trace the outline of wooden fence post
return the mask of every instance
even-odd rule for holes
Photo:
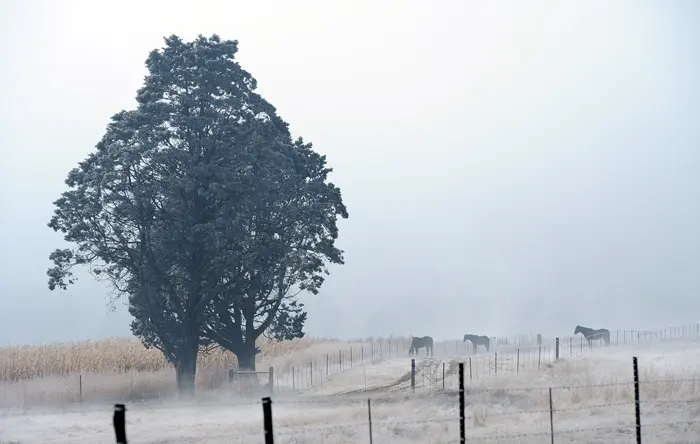
[[[262,397],[263,419],[264,434],[265,440],[265,444],[274,444],[273,426],[272,413],[272,406],[271,408],[272,401],[270,397]]]
[[[411,389],[414,390],[415,390],[415,360],[413,357],[411,360]]]
[[[445,388],[445,363],[443,360],[442,365],[442,385],[443,391]]]
[[[116,440],[116,444],[125,444],[127,443],[125,427],[125,404],[115,404],[114,409],[113,424],[115,432]]]
[[[268,369],[268,380],[269,392],[271,395],[274,391],[274,367],[270,366]]]

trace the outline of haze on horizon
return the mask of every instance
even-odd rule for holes
[[[7,1],[0,4],[0,100],[1,194],[0,201],[0,345],[130,336],[128,311],[119,301],[109,310],[110,289],[83,272],[79,283],[65,292],[47,290],[48,253],[64,243],[47,225],[67,173],[93,150],[113,113],[135,107],[135,92],[142,84],[148,52],[163,45],[163,37],[176,34],[189,40],[201,33],[240,41],[239,62],[256,78],[262,95],[276,106],[295,136],[302,136],[328,157],[333,181],[340,187],[351,218],[340,222],[340,247],[345,250],[346,265],[334,268],[319,295],[303,298],[309,310],[307,335],[346,338],[394,334],[431,335],[437,339],[458,338],[463,334],[570,333],[576,324],[613,329],[653,329],[675,324],[700,322],[700,34],[700,4],[692,1],[536,2],[379,1],[328,2],[306,1],[257,4],[239,1],[170,2]]]

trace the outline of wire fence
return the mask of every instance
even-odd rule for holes
[[[385,442],[405,438],[405,442],[462,443],[471,442],[492,443],[627,442],[700,442],[700,379],[681,379],[647,380],[638,378],[637,358],[633,358],[629,381],[565,386],[506,388],[469,388],[466,367],[462,362],[458,371],[460,383],[456,390],[445,389],[439,398],[407,396],[400,398],[379,394],[372,398],[360,397],[291,399],[276,395],[262,398],[262,421],[256,431],[236,426],[236,430],[251,437],[264,437],[265,443],[284,442]],[[119,404],[115,409],[115,429],[118,443],[126,442],[126,434],[118,426],[125,423],[125,406]],[[311,424],[309,411],[319,411],[320,406],[325,414],[323,424]],[[273,422],[273,407],[277,408],[292,407]],[[327,420],[335,409],[334,421]],[[247,404],[246,408],[254,409],[255,405]],[[242,439],[237,433],[233,438]]]
[[[478,381],[496,376],[536,370],[544,370],[560,357],[573,356],[582,356],[595,350],[607,347],[602,340],[588,341],[582,336],[566,336],[538,339],[537,335],[530,334],[508,337],[494,337],[488,353],[482,346],[476,353],[470,343],[459,340],[435,342],[432,356],[426,356],[422,349],[418,383],[419,387],[445,388],[456,386],[456,365],[463,357],[468,367],[468,380]],[[395,338],[397,339],[340,349],[308,362],[292,362],[283,366],[275,367],[272,383],[275,390],[298,391],[317,388],[322,389],[325,382],[332,380],[335,375],[359,368],[363,369],[363,378],[355,378],[365,382],[358,388],[373,386],[371,366],[380,363],[386,369],[387,361],[408,357],[409,338]],[[700,324],[690,324],[658,330],[610,330],[610,347],[657,343],[665,341],[700,338]],[[402,365],[404,376],[410,369],[405,362],[394,365],[397,369]]]
[[[408,359],[409,338],[398,337],[333,349],[322,355],[309,356],[303,353],[274,357],[270,361],[258,360],[258,370],[253,378],[237,369],[220,368],[215,375],[206,375],[214,381],[206,387],[213,390],[225,388],[241,394],[256,392],[259,385],[272,386],[274,392],[317,392],[321,394],[332,392],[339,385],[349,385],[351,390],[366,390],[373,387],[396,388],[404,387],[411,370]],[[583,336],[565,336],[548,338],[533,334],[506,337],[493,337],[488,353],[482,346],[475,352],[471,344],[461,340],[435,341],[433,356],[425,356],[425,349],[419,349],[415,385],[418,389],[454,389],[457,385],[457,366],[460,361],[465,362],[468,381],[480,381],[506,375],[545,370],[559,357],[575,356],[580,357],[606,346],[600,341],[587,342]],[[170,373],[131,372],[122,374],[86,374],[2,383],[0,406],[28,406],[72,402],[115,402],[169,397],[176,393],[174,378]],[[610,347],[658,343],[668,341],[700,338],[700,324],[690,324],[658,330],[611,330]],[[387,371],[395,378],[387,382]]]

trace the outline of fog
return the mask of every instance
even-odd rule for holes
[[[113,113],[135,107],[135,92],[142,84],[148,52],[163,45],[163,37],[175,33],[188,40],[200,33],[240,40],[239,61],[258,81],[260,91],[290,125],[293,134],[312,142],[335,170],[330,179],[341,188],[351,217],[340,223],[339,246],[345,250],[346,265],[334,267],[319,295],[303,297],[309,311],[308,335],[347,338],[398,333],[450,338],[464,334],[571,333],[576,324],[613,329],[644,329],[700,321],[700,85],[700,4],[694,1],[490,2],[464,1],[309,1],[253,3],[240,1],[170,2],[17,1],[0,3],[0,150],[0,256],[0,345],[129,336],[130,315],[120,300],[110,309],[110,288],[84,272],[78,284],[63,292],[47,290],[48,253],[66,243],[46,226],[68,171],[93,150]]]

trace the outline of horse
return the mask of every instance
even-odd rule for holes
[[[415,352],[417,355],[418,349],[425,347],[426,349],[426,356],[433,356],[433,338],[429,336],[423,337],[413,337],[409,351],[409,355],[411,355]]]
[[[469,334],[465,334],[463,339],[463,343],[464,342],[470,341],[473,346],[474,353],[476,353],[478,345],[483,345],[486,349],[486,351],[489,351],[490,345],[490,338],[487,336],[482,336]]]
[[[574,332],[574,335],[581,333],[587,340],[590,348],[592,340],[599,339],[603,339],[607,347],[610,345],[610,331],[606,329],[593,329],[577,325]]]

